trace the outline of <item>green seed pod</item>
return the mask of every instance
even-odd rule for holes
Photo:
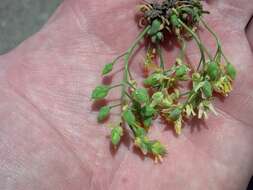
[[[236,70],[234,66],[230,63],[229,62],[226,66],[226,71],[229,77],[230,76],[232,80],[233,78],[233,81],[236,77]]]
[[[136,127],[135,130],[135,136],[138,137],[144,137],[146,134],[146,132],[144,128],[140,127]]]
[[[145,103],[147,103],[149,100],[149,96],[147,90],[143,88],[139,88],[141,89],[136,89],[132,94],[133,99],[140,103],[140,104]]]
[[[209,81],[205,81],[205,82],[202,88],[201,87],[203,94],[204,92],[204,94],[206,98],[210,98],[212,96],[213,90],[211,83]]]
[[[169,114],[169,118],[173,121],[174,121],[178,120],[181,114],[182,110],[180,108],[176,108],[172,110]]]
[[[122,127],[116,127],[112,129],[111,134],[111,141],[113,145],[118,145],[120,141],[123,134],[123,130]]]
[[[98,117],[97,118],[99,122],[103,121],[104,120],[109,116],[111,108],[108,106],[103,106],[99,111]]]
[[[109,63],[105,65],[102,71],[102,75],[105,75],[111,72],[113,68],[113,63]]]
[[[122,114],[123,118],[127,124],[131,126],[135,125],[136,121],[136,119],[132,111],[128,108],[122,112],[124,113]]]
[[[210,79],[214,81],[215,79],[216,81],[219,75],[220,71],[218,64],[214,63],[210,63],[209,65],[208,63],[207,72],[208,76],[209,74]]]
[[[154,86],[160,83],[160,82],[163,78],[164,76],[160,73],[154,73],[152,74],[145,79],[144,81],[144,85]]]
[[[157,92],[153,94],[152,97],[152,105],[155,106],[161,103],[164,97],[163,93],[161,92]]]
[[[141,115],[146,118],[151,117],[156,113],[156,111],[153,107],[149,105],[145,105],[141,110]]]
[[[176,68],[176,72],[175,73],[177,77],[181,77],[185,75],[187,73],[188,69],[189,68],[185,65],[180,65],[180,66]]]
[[[105,98],[107,96],[110,89],[110,88],[109,86],[101,85],[99,86],[98,86],[93,90],[92,95],[92,99],[97,100],[99,100]]]
[[[156,34],[158,32],[159,32],[161,24],[160,20],[156,19],[152,22],[150,30],[148,31],[148,35],[152,36]]]

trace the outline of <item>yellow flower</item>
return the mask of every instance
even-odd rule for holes
[[[228,95],[232,90],[232,86],[231,81],[228,76],[224,75],[226,76],[221,77],[219,80],[214,83],[214,90],[219,93],[225,96],[229,96]]]
[[[206,114],[210,111],[212,111],[216,116],[217,114],[217,113],[214,108],[210,101],[205,101],[207,100],[203,101],[199,104],[198,109],[198,118],[201,119],[201,118],[208,119],[208,114]]]
[[[177,135],[180,135],[181,134],[182,126],[182,116],[181,116],[175,121],[174,122],[174,128]]]
[[[192,116],[196,116],[196,113],[195,113],[192,105],[191,104],[187,104],[184,111],[185,111],[187,117],[190,118]]]

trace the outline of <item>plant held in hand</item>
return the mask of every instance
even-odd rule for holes
[[[120,84],[112,86],[99,85],[92,91],[92,99],[95,101],[105,98],[113,88],[121,87],[121,97],[119,105],[105,106],[101,107],[98,116],[99,123],[109,117],[110,112],[114,107],[121,106],[121,123],[111,126],[111,140],[113,145],[116,146],[120,143],[122,137],[127,130],[122,129],[128,126],[132,133],[133,141],[136,147],[138,147],[144,155],[148,154],[154,157],[156,161],[161,161],[162,157],[166,155],[166,149],[159,141],[149,139],[148,133],[151,128],[153,121],[160,117],[164,119],[173,125],[176,133],[180,135],[185,118],[190,119],[196,117],[199,119],[206,119],[210,111],[216,113],[212,103],[215,94],[219,94],[223,96],[228,96],[232,89],[232,83],[236,76],[236,70],[226,57],[222,49],[221,43],[215,33],[203,19],[203,14],[209,14],[209,12],[204,10],[200,0],[165,0],[159,3],[157,2],[139,4],[140,16],[139,24],[143,29],[131,46],[127,51],[109,63],[105,65],[102,71],[103,76],[110,74],[113,70],[115,65],[120,58],[124,56],[124,63],[123,78]],[[130,60],[133,55],[134,51],[144,39],[147,41],[147,49],[144,66],[150,74],[143,81],[143,87],[138,86],[136,80],[132,77],[129,65]],[[172,37],[176,38],[180,48],[180,53],[175,62],[175,64],[168,68],[164,64],[162,47],[164,40]],[[185,60],[186,40],[192,39],[195,41],[200,53],[199,63],[197,68],[192,68]],[[211,55],[206,47],[196,33],[199,27],[201,25],[213,36],[217,46],[215,54]],[[191,88],[184,93],[179,84],[187,82],[191,84]]]

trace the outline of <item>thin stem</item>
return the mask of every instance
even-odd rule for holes
[[[112,63],[115,64],[119,59],[127,54],[127,52],[124,52],[124,53],[115,58]]]
[[[178,22],[192,35],[198,46],[201,54],[201,58],[199,64],[197,68],[198,71],[200,67],[203,60],[204,65],[205,63],[205,55],[203,50],[204,50],[203,46],[200,41],[198,37],[185,23],[179,19],[178,18]]]
[[[130,56],[131,56],[133,52],[136,47],[146,34],[150,28],[150,26],[149,26],[145,28],[140,34],[129,49],[128,49],[126,54],[125,57],[124,64],[125,62],[124,67],[124,73],[122,84],[122,88],[121,97],[122,105],[126,104],[125,103],[125,97],[124,99],[125,95],[126,87],[126,82],[130,81],[129,80],[130,75],[129,72],[129,62]]]
[[[165,68],[164,63],[163,53],[160,45],[157,45],[157,49],[160,61],[160,67],[162,68],[163,72]]]
[[[211,54],[203,44],[201,40],[201,39],[197,33],[196,35],[198,36],[199,40],[200,41],[205,53],[206,53],[210,60],[212,59],[212,55]]]
[[[215,56],[216,58],[218,54],[220,51],[222,55],[227,63],[229,62],[225,55],[224,54],[222,50],[221,43],[219,39],[216,34],[205,21],[201,18],[200,19],[202,23],[205,27],[214,37],[216,41],[217,45],[217,50]]]
[[[132,84],[128,81],[126,81],[126,84],[130,86],[131,88],[136,89],[133,85],[134,84]]]
[[[110,89],[116,88],[122,86],[122,84],[118,84],[116,85],[110,86]]]
[[[185,57],[186,45],[185,40],[182,38],[178,38],[178,41],[181,47],[180,51],[180,55],[179,56],[182,61],[184,61]]]
[[[125,92],[124,93],[129,99],[133,100],[133,98],[128,94],[130,93]]]
[[[121,106],[121,102],[120,104],[118,104],[110,106],[110,109],[117,107],[120,107]]]

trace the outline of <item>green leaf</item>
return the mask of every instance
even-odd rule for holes
[[[232,80],[233,78],[233,81],[236,77],[236,73],[237,75],[235,67],[230,63],[229,62],[226,66],[226,71],[229,77],[230,76]]]
[[[109,116],[111,108],[108,106],[104,106],[99,110],[98,117],[97,118],[99,122],[103,121],[104,120]]]
[[[202,90],[206,98],[210,98],[212,96],[213,90],[211,83],[209,81],[205,81],[204,86],[203,84]]]
[[[143,88],[139,88],[141,89],[136,89],[132,94],[132,95],[134,99],[135,100],[141,104],[143,103],[147,103],[149,100],[149,96],[147,90]]]
[[[218,64],[214,63],[210,63],[209,65],[208,63],[207,72],[208,76],[209,74],[210,79],[214,81],[215,80],[218,78],[220,70]]]
[[[122,127],[117,126],[119,127],[114,127],[111,131],[111,140],[112,144],[117,145],[118,145],[120,141],[122,136],[123,136],[123,131]]]
[[[109,86],[101,85],[99,86],[97,86],[92,92],[92,99],[97,100],[99,100],[105,98],[107,96],[110,89],[110,88]]]
[[[181,114],[182,110],[180,108],[176,108],[172,110],[169,114],[169,118],[173,121],[174,121],[178,120]]]
[[[111,72],[113,68],[113,63],[109,63],[105,65],[102,71],[102,75],[105,75]]]
[[[156,19],[152,22],[150,30],[148,31],[148,35],[152,36],[158,32],[159,32],[161,24],[161,22],[157,19]]]
[[[178,28],[181,26],[178,20],[178,19],[177,15],[173,14],[174,15],[171,15],[170,20],[171,24],[175,27]]]
[[[128,125],[132,126],[136,124],[136,120],[135,116],[132,111],[128,108],[124,110],[122,116],[124,120]]]
[[[188,69],[189,68],[185,65],[180,65],[180,66],[176,68],[176,72],[175,73],[177,77],[181,77],[185,75],[187,73]]]

